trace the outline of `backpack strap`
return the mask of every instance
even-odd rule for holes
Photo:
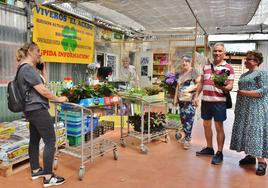
[[[23,66],[27,64],[28,63],[23,63],[25,64],[22,64],[18,67],[14,81],[15,80],[17,80],[17,78],[19,71]]]
[[[17,77],[21,68],[25,65],[27,65],[27,63],[23,63],[25,64],[21,64],[17,69],[16,75],[14,80],[17,81]],[[20,87],[21,86],[17,86],[19,87],[19,91],[21,94],[21,95],[25,101],[25,99],[26,95],[30,92],[29,91],[25,91],[25,92],[23,95]]]

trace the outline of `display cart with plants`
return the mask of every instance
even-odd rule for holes
[[[85,164],[88,162],[93,162],[94,159],[100,156],[102,156],[106,153],[112,151],[114,159],[117,160],[118,156],[117,144],[110,140],[104,139],[100,137],[96,138],[94,134],[97,126],[97,120],[94,119],[92,110],[90,108],[86,108],[78,104],[72,103],[56,103],[54,102],[56,110],[55,117],[55,121],[58,121],[59,119],[64,120],[64,124],[67,126],[65,130],[66,130],[66,140],[68,140],[64,147],[61,147],[59,150],[57,147],[56,157],[60,153],[64,153],[81,159],[81,162],[79,172],[79,179],[82,180],[84,176],[85,172]],[[85,139],[87,133],[89,133],[89,141],[86,142],[86,137]],[[55,157],[54,165],[54,169],[57,165],[57,159]],[[78,127],[75,122],[80,122]],[[72,132],[73,136],[70,136],[69,132]],[[67,128],[70,124],[71,128]]]
[[[140,147],[140,151],[143,155],[148,153],[148,149],[145,144],[153,140],[158,139],[163,139],[163,137],[166,144],[169,140],[168,132],[165,127],[166,125],[166,118],[164,113],[151,112],[152,106],[157,105],[165,105],[165,101],[162,93],[154,95],[154,93],[150,93],[152,89],[149,90],[149,94],[153,94],[148,96],[148,92],[142,90],[138,88],[133,88],[130,92],[126,93],[120,93],[121,101],[121,110],[124,104],[134,104],[138,105],[139,110],[140,114],[129,115],[128,118],[127,132],[124,131],[124,117],[121,112],[121,132],[120,143],[123,147],[126,146],[125,138],[129,136],[140,140],[141,142]],[[129,129],[131,124],[135,129]]]
[[[167,115],[166,113],[167,119],[167,124],[166,128],[170,130],[175,130],[175,138],[177,141],[181,139],[183,136],[182,131],[183,133],[183,126],[180,120],[179,111],[178,107],[173,104],[173,100],[172,100],[169,98],[167,98]]]
[[[94,159],[100,156],[102,156],[106,153],[112,151],[113,153],[113,157],[116,161],[118,158],[118,153],[117,144],[110,140],[102,138],[100,131],[104,131],[99,129],[98,123],[98,117],[94,116],[95,110],[101,108],[101,112],[107,109],[104,101],[105,97],[100,96],[106,96],[111,106],[113,97],[110,96],[114,93],[113,92],[110,86],[106,84],[93,86],[88,85],[84,83],[82,83],[68,89],[64,89],[61,94],[67,96],[70,102],[60,103],[53,102],[55,105],[55,122],[63,121],[66,128],[66,138],[67,142],[65,147],[57,148],[56,156],[60,153],[64,153],[81,159],[80,169],[79,170],[79,179],[82,180],[84,176],[85,172],[85,164],[88,162],[93,162]],[[57,165],[57,158],[55,158],[54,165],[54,169]]]

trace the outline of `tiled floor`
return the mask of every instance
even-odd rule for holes
[[[180,144],[175,139],[174,132],[170,132],[170,142],[166,143],[159,141],[154,141],[148,144],[149,152],[146,156],[138,152],[139,141],[131,138],[126,139],[127,144],[126,148],[119,147],[119,161],[114,161],[112,153],[106,154],[102,157],[97,158],[94,162],[86,164],[86,173],[83,181],[78,181],[78,173],[80,164],[78,159],[65,155],[61,155],[59,161],[59,167],[56,173],[63,176],[67,179],[66,183],[57,187],[104,188],[184,188],[251,188],[268,187],[268,175],[261,177],[255,176],[255,166],[244,168],[238,167],[238,160],[244,155],[228,150],[233,119],[233,110],[228,110],[229,116],[225,124],[226,136],[226,144],[224,150],[224,163],[217,166],[210,164],[211,157],[196,157],[195,152],[205,145],[201,121],[196,123],[193,130],[193,137],[192,148],[187,151],[182,148]],[[21,187],[25,188],[32,187],[42,187],[42,179],[30,180],[29,168],[10,177],[0,177],[0,188],[11,187]],[[118,141],[119,137],[119,128],[117,130],[106,135]],[[213,143],[216,147],[216,142]]]

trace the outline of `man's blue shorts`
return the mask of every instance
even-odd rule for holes
[[[201,106],[201,118],[204,120],[212,120],[210,119],[214,118],[214,121],[218,121],[222,122],[226,120],[226,103],[224,102],[210,102],[202,101]]]

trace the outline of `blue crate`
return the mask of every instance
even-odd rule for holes
[[[73,110],[74,108],[74,106],[69,104],[61,104],[61,109],[62,111]]]
[[[67,121],[67,135],[76,136],[80,136],[81,134],[81,122],[73,122]],[[84,134],[88,133],[89,131],[90,133],[90,122],[91,118],[89,117],[87,118],[86,118],[84,122],[85,124],[84,130]],[[93,120],[93,131],[96,130],[99,124],[99,119],[98,117],[94,117]]]
[[[61,121],[65,121],[66,118],[67,121],[74,122],[81,122],[82,120],[81,116],[81,112],[77,112],[67,111],[63,112],[65,111],[61,111],[59,114],[60,119]]]
[[[59,116],[60,120],[64,122],[66,120],[68,122],[74,123],[78,123],[82,121],[81,114],[81,112],[66,111],[66,112],[61,111],[59,114]],[[89,116],[88,114],[86,115],[86,114],[84,115],[85,119],[83,120],[87,121],[86,120]]]

